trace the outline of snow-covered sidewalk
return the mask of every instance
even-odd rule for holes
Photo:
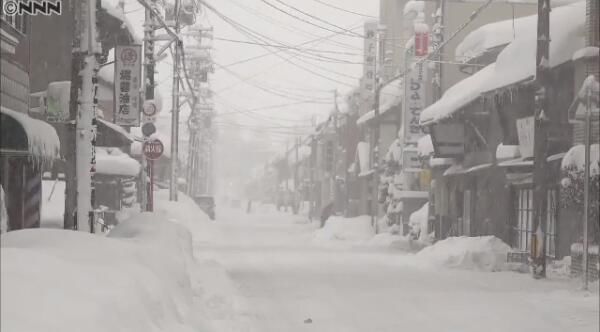
[[[117,226],[106,236],[54,229],[34,229],[11,232],[1,235],[1,331],[6,332],[94,332],[121,331],[134,332],[171,331],[175,332],[208,331],[243,331],[243,318],[236,312],[242,310],[241,301],[236,295],[237,290],[220,265],[216,263],[196,260],[193,251],[193,235],[208,230],[212,224],[201,210],[188,198],[183,195],[179,202],[167,202],[165,192],[158,192],[156,212],[139,214]]]

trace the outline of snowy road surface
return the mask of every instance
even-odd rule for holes
[[[261,332],[328,331],[337,332],[424,331],[467,332],[471,331],[506,332],[598,331],[598,295],[578,290],[577,282],[553,280],[534,281],[527,275],[510,272],[480,272],[443,268],[424,264],[410,254],[383,247],[352,245],[339,241],[325,242],[314,240],[315,226],[309,224],[301,217],[275,212],[247,214],[237,211],[221,211],[213,233],[201,235],[197,234],[196,256],[221,263],[237,285],[247,307],[242,315],[253,323],[247,329]]]

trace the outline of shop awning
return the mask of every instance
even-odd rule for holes
[[[125,146],[129,145],[134,142],[133,136],[122,127],[118,125],[102,119],[98,119],[98,132],[99,136],[96,143],[100,146]]]
[[[468,174],[477,171],[483,170],[491,167],[494,165],[491,163],[483,163],[485,164],[481,164],[473,166],[469,168],[464,168],[462,164],[457,164],[453,165],[446,170],[443,174],[443,176],[460,175]]]
[[[499,168],[500,167],[533,167],[534,163],[533,158],[530,157],[526,158],[521,157],[523,158],[518,158],[505,161],[498,163]]]
[[[19,155],[30,156],[44,160],[50,160],[60,158],[60,145],[59,138],[54,127],[47,123],[30,117],[27,114],[18,112],[1,106],[1,117],[0,121],[1,127],[0,133],[1,137],[0,141],[1,143],[0,150],[3,155]]]

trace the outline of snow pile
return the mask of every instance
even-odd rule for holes
[[[428,230],[428,221],[429,203],[425,203],[421,208],[414,212],[410,215],[409,220],[410,233],[416,238],[420,241],[424,243],[429,243],[431,242]]]
[[[318,241],[329,241],[333,240],[357,242],[369,240],[376,234],[371,222],[370,216],[360,216],[354,218],[332,217],[328,219],[323,228],[317,230],[314,235],[314,239]]]
[[[380,105],[379,109],[381,114],[383,114],[387,111],[394,107],[399,105],[402,101],[403,91],[403,85],[401,79],[396,79],[388,84],[381,90],[380,95]]]
[[[118,224],[107,237],[80,232],[44,229],[33,229],[11,232],[2,235],[1,272],[3,287],[1,294],[1,331],[20,331],[102,332],[107,331],[192,331],[183,327],[183,321],[191,302],[191,287],[188,268],[192,260],[191,236],[183,227],[164,221],[165,217],[158,214],[140,214],[137,218]]]
[[[100,174],[128,176],[136,177],[140,171],[140,166],[139,162],[129,156],[118,148],[102,147],[96,147],[96,172]]]
[[[498,271],[506,268],[507,254],[511,247],[494,236],[484,236],[482,237],[450,237],[422,250],[415,255],[416,258],[435,265],[448,267],[488,271]]]
[[[388,148],[388,151],[386,155],[385,160],[390,161],[396,161],[400,162],[402,157],[402,143],[399,139],[395,139],[390,145]]]
[[[563,259],[559,260],[553,260],[547,264],[547,272],[549,276],[557,277],[566,279],[571,277],[571,257],[566,255]]]

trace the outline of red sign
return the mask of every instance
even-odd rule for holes
[[[164,146],[162,142],[160,140],[156,139],[153,139],[146,141],[143,146],[143,152],[145,156],[148,160],[155,160],[159,159],[162,155],[164,151]]]
[[[428,54],[429,42],[429,34],[426,32],[417,32],[414,37],[415,41],[414,46],[415,44],[415,56],[419,57],[421,56],[425,56]]]

